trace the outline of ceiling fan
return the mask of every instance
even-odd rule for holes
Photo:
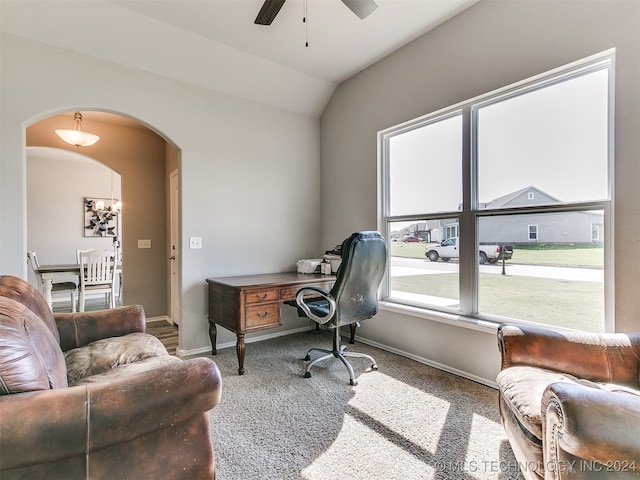
[[[254,22],[255,24],[266,25],[270,25],[278,14],[285,1],[286,0],[265,0]],[[374,0],[341,0],[347,7],[361,19],[365,18],[377,8],[377,5]]]

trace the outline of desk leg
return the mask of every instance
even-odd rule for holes
[[[245,337],[245,333],[237,333],[237,341],[236,348],[238,360],[239,368],[239,375],[244,375],[244,360],[246,348],[244,337]]]
[[[350,324],[350,338],[349,342],[350,344],[354,344],[355,342],[355,335],[357,327],[357,323],[354,323]]]
[[[236,349],[239,367],[238,371],[240,376],[244,374],[244,359],[246,350],[246,346],[244,338],[246,334],[242,333],[237,333],[237,338]],[[209,321],[209,334],[212,347],[212,355],[217,355],[217,350],[216,346],[217,340],[217,328],[214,322]]]
[[[43,289],[43,294],[46,301],[50,309],[52,309],[52,301],[53,303],[52,295],[53,275],[49,273],[42,273]]]
[[[217,349],[216,345],[217,341],[217,328],[214,322],[210,321],[209,322],[209,334],[212,347],[212,355],[217,355]]]

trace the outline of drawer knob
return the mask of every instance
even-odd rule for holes
[[[268,312],[266,311],[263,313],[257,312],[257,316],[261,319],[263,319],[267,317],[268,316]]]
[[[259,300],[263,300],[267,298],[268,296],[268,294],[266,293],[257,293],[256,296],[258,299]]]

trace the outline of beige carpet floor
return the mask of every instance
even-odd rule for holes
[[[335,358],[313,366],[311,379],[303,377],[305,363],[302,359],[309,348],[316,346],[331,348],[331,333],[317,334],[300,333],[246,345],[245,375],[238,376],[235,347],[221,350],[213,357],[223,374],[222,402],[211,412],[211,425],[216,455],[217,480],[258,480],[293,479],[316,480],[348,479],[352,480],[475,479],[523,479],[499,421],[496,390],[424,365],[409,359],[359,343],[349,346],[349,350],[366,352],[376,359],[379,371],[370,371],[367,359],[353,359],[352,364],[358,378],[358,386],[349,386],[346,368]]]

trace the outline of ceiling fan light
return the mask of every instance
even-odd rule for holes
[[[378,7],[374,0],[342,0],[343,3],[355,14],[361,19],[365,18],[375,11]]]
[[[72,129],[58,129],[54,131],[62,140],[77,147],[94,145],[100,138],[99,136],[82,130],[82,116],[80,112],[75,112],[74,117],[74,125]]]

